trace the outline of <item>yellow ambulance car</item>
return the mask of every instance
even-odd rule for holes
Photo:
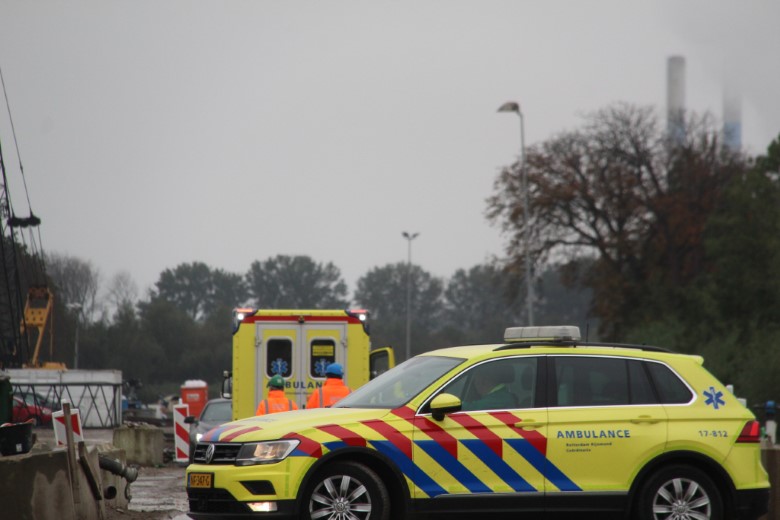
[[[223,425],[204,435],[185,474],[191,517],[197,519],[226,518],[392,520],[442,514],[458,518],[476,518],[479,514],[528,513],[528,518],[548,518],[557,513],[580,511],[597,518],[610,513],[626,518],[646,520],[757,519],[767,511],[769,481],[760,459],[760,428],[753,414],[703,367],[702,357],[672,353],[655,347],[582,342],[577,327],[507,328],[504,344],[447,348],[419,355],[384,373],[328,409],[302,410],[246,419]]]

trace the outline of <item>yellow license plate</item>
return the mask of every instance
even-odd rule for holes
[[[211,488],[213,475],[209,473],[190,473],[188,477],[189,481],[188,483],[188,487],[193,488]]]

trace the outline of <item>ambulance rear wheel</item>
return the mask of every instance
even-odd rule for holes
[[[390,503],[388,491],[377,474],[362,464],[351,462],[337,462],[327,466],[315,476],[304,497],[302,516],[303,520],[340,520],[346,518],[360,520],[390,520]]]
[[[648,480],[642,489],[636,509],[636,517],[643,520],[724,520],[723,503],[717,488],[709,476],[699,469],[683,465],[676,465],[661,469]]]

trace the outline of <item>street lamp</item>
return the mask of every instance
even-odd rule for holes
[[[521,184],[524,198],[523,207],[524,229],[525,266],[527,291],[526,298],[526,302],[528,321],[528,326],[533,326],[534,322],[533,315],[533,290],[530,255],[529,222],[529,200],[525,159],[524,124],[524,118],[520,106],[517,102],[509,101],[499,107],[498,112],[513,112],[518,115],[520,122],[520,156],[519,165],[521,172]]]
[[[411,333],[411,249],[412,241],[420,234],[416,232],[412,234],[404,231],[402,235],[408,242],[407,276],[406,319],[406,359],[410,359],[411,355],[410,339]]]
[[[78,368],[79,342],[79,325],[81,317],[82,304],[78,303],[68,303],[66,307],[77,311],[76,316],[77,317],[75,333],[74,354],[74,364],[73,368],[76,369]]]

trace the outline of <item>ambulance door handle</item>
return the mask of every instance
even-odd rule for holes
[[[631,420],[630,422],[637,424],[643,423],[647,423],[654,424],[660,421],[661,419],[648,415],[641,415]]]
[[[525,420],[515,423],[515,428],[528,429],[536,429],[545,425],[545,423],[541,421],[536,421],[532,419],[528,419],[530,420]]]

